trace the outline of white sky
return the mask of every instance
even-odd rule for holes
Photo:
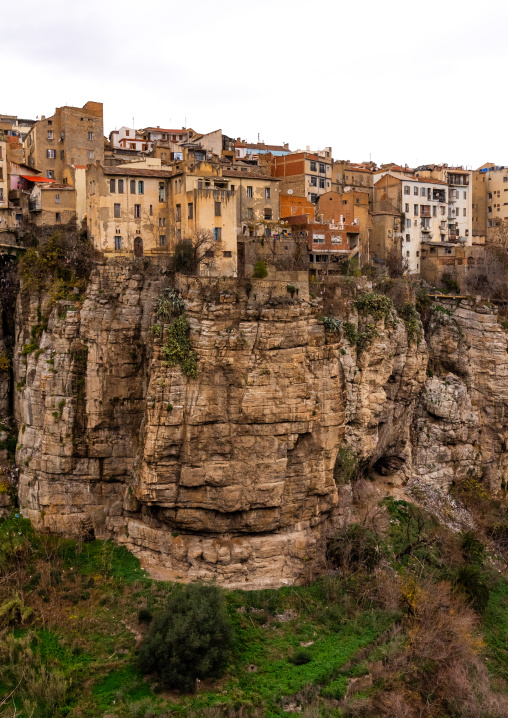
[[[258,136],[268,143],[289,142],[291,149],[332,147],[334,159],[392,161],[412,166],[436,161],[477,167],[487,161],[508,165],[506,140],[508,47],[508,0],[384,0],[322,0],[313,2],[298,0],[185,0],[153,0],[143,3],[126,0],[24,1],[18,5],[0,0],[0,66],[2,70],[0,112],[31,118],[52,114],[58,105],[83,105],[88,99],[104,102],[104,133],[123,125],[147,126],[180,127],[185,123],[201,133],[221,128],[225,134],[255,142]]]

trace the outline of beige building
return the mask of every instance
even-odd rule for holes
[[[425,165],[414,169],[415,176],[421,178],[429,178],[445,182],[448,187],[448,239],[452,242],[460,238],[470,246],[472,242],[472,172],[461,167],[451,167],[445,165]]]
[[[7,140],[0,136],[0,231],[6,231],[8,227],[8,207],[9,185],[8,181]]]
[[[171,172],[157,168],[147,168],[146,163],[136,163],[114,166],[102,166],[98,163],[88,168],[87,175],[87,229],[94,246],[107,257],[122,255],[131,255],[140,256],[169,251],[169,219],[168,198],[170,191]]]
[[[55,226],[75,222],[75,214],[76,200],[74,187],[54,182],[45,182],[41,181],[33,184],[33,188],[30,194],[29,203],[30,216],[33,223],[37,226]]]
[[[222,175],[220,169],[207,162],[202,162],[190,168],[182,164],[181,169],[177,168],[171,181],[170,206],[172,244],[187,239],[194,242],[204,233],[213,243],[207,253],[207,266],[203,268],[203,272],[221,276],[237,276],[237,197],[234,185],[230,178]]]
[[[27,164],[41,171],[44,175],[61,183],[69,182],[69,177],[65,170],[73,165],[87,165],[103,161],[104,153],[103,120],[103,107],[102,103],[88,101],[82,108],[64,106],[57,108],[54,115],[36,122],[30,129],[24,141],[25,155]]]
[[[499,166],[492,163],[486,163],[473,173],[473,222],[472,229],[475,236],[485,237],[487,243],[498,242],[500,231],[502,235],[507,235],[508,213],[508,166]]]
[[[339,160],[333,162],[332,169],[332,190],[340,194],[344,192],[353,191],[360,191],[367,192],[369,199],[369,207],[372,208],[374,179],[373,168],[376,166],[372,163],[353,163],[348,160]]]
[[[281,180],[280,188],[285,194],[290,192],[300,197],[304,197],[314,203],[318,196],[332,190],[332,168],[331,147],[320,153],[315,153],[298,151],[290,154],[272,157],[271,175]]]

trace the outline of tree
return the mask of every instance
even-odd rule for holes
[[[466,286],[468,291],[472,294],[479,294],[489,299],[500,300],[508,300],[508,250],[500,246],[495,247],[486,247],[485,252],[485,259],[483,263],[478,264],[474,267],[469,268],[466,278]]]
[[[155,615],[139,650],[139,666],[144,673],[156,673],[164,687],[190,692],[196,691],[196,680],[219,676],[226,667],[233,641],[233,631],[227,611],[223,592],[216,585],[190,584],[184,587],[177,587],[169,597],[165,610]]]
[[[407,259],[403,256],[401,247],[393,246],[386,255],[385,262],[390,278],[396,278],[401,277],[407,272],[408,268]]]
[[[213,234],[210,230],[199,229],[190,236],[176,242],[174,253],[172,259],[172,271],[188,275],[209,274],[215,269],[217,261],[217,257],[221,254],[223,246],[222,241],[214,239]]]

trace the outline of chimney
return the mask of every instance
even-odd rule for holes
[[[41,121],[46,119],[46,116],[45,115],[41,115]]]

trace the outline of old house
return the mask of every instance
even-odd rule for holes
[[[148,168],[142,163],[136,163],[140,166],[121,165],[115,166],[103,166],[98,163],[88,168],[87,175],[87,229],[96,249],[107,256],[156,254],[169,251],[169,219],[168,200],[170,185],[171,172],[157,168]]]
[[[315,205],[304,197],[299,197],[292,193],[289,194],[280,192],[279,196],[280,208],[280,216],[284,217],[308,215],[310,222],[314,221],[315,213]]]
[[[65,183],[69,180],[65,173],[65,169],[76,164],[87,165],[103,161],[104,151],[103,124],[103,103],[89,101],[81,108],[65,106],[56,109],[54,115],[48,118],[44,116],[31,127],[24,141],[26,161],[28,165],[41,171],[44,175],[61,183]]]
[[[318,196],[332,190],[332,167],[331,148],[327,148],[322,157],[316,153],[298,151],[287,155],[273,156],[271,164],[271,174],[281,180],[280,190],[286,194],[290,189],[297,196],[304,197],[311,202],[315,202]]]
[[[353,163],[348,160],[335,160],[332,166],[332,190],[340,194],[346,191],[361,191],[366,192],[368,196],[370,209],[372,210],[374,178],[373,170],[375,169],[375,164],[371,162],[367,163]]]
[[[75,216],[76,200],[74,187],[52,181],[47,178],[38,177],[31,181],[32,187],[29,199],[29,207],[32,223],[40,227],[51,227],[75,222]]]
[[[447,184],[448,188],[448,239],[452,242],[464,237],[466,242],[470,247],[472,235],[472,172],[461,167],[452,167],[444,165],[425,165],[415,168],[414,173],[416,177],[438,180]]]
[[[472,174],[473,187],[472,232],[475,238],[484,237],[487,244],[497,244],[508,245],[508,165],[502,166],[489,162],[483,165]]]
[[[322,195],[316,201],[316,217],[317,221],[343,226],[345,231],[349,234],[348,243],[350,247],[358,247],[358,261],[365,262],[369,260],[369,238],[371,226],[371,219],[369,211],[369,194],[365,191],[356,191],[352,190],[341,193],[331,191]]]

